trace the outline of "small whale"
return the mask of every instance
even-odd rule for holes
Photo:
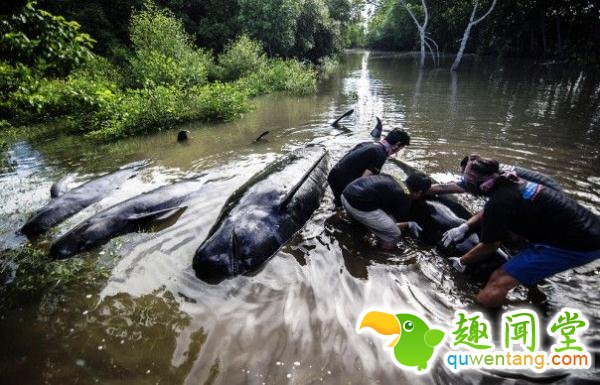
[[[47,204],[32,215],[28,221],[21,227],[21,232],[28,237],[33,237],[44,233],[52,227],[75,214],[94,203],[99,201],[116,189],[125,181],[136,176],[139,169],[148,164],[148,162],[136,162],[122,167],[118,170],[89,181],[71,190],[65,192],[61,191],[64,184],[59,183],[54,189],[55,197]]]
[[[177,219],[187,207],[187,203],[197,195],[200,188],[206,183],[196,179],[192,179],[161,187],[129,199],[99,212],[80,223],[52,243],[50,250],[50,256],[55,259],[64,259],[104,243],[116,236],[132,232],[155,225],[173,221]]]

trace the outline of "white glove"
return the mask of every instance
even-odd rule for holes
[[[468,231],[470,227],[466,224],[468,223],[464,223],[459,226],[453,228],[445,232],[442,237],[442,243],[444,247],[448,247],[452,243],[456,242],[464,238]]]
[[[461,272],[461,273],[465,271],[466,267],[461,261],[460,258],[456,257],[453,257],[449,258],[452,263],[452,265],[457,271]]]
[[[411,231],[414,236],[414,237],[418,238],[420,233],[422,230],[422,229],[416,222],[412,221],[406,223],[409,230],[410,231]]]

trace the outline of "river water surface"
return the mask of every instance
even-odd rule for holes
[[[455,375],[436,360],[430,372],[420,377],[392,366],[382,338],[354,332],[357,318],[366,307],[404,308],[427,315],[433,324],[448,325],[456,308],[470,308],[476,287],[454,272],[436,250],[406,239],[402,250],[386,254],[373,248],[370,237],[334,213],[330,191],[309,223],[254,276],[234,278],[212,286],[196,279],[190,265],[196,248],[201,244],[229,195],[252,175],[283,154],[312,143],[327,146],[332,162],[357,143],[368,140],[377,115],[382,118],[385,130],[400,126],[410,132],[412,144],[397,156],[441,180],[453,180],[461,157],[476,152],[554,175],[571,197],[600,214],[600,84],[589,73],[545,67],[528,62],[492,63],[465,63],[459,74],[451,76],[446,67],[418,70],[411,55],[349,51],[336,72],[321,84],[319,94],[306,97],[267,96],[255,100],[255,109],[236,122],[216,125],[188,124],[192,136],[188,144],[177,144],[174,130],[97,147],[84,143],[77,138],[50,134],[47,139],[16,143],[9,149],[13,168],[0,175],[0,241],[4,247],[16,247],[26,241],[16,231],[32,212],[46,203],[52,182],[71,172],[79,183],[132,161],[150,159],[152,163],[114,193],[58,226],[47,238],[39,240],[41,247],[86,217],[127,198],[186,177],[205,173],[201,196],[169,227],[123,236],[78,257],[85,263],[101,264],[109,274],[93,274],[72,286],[54,288],[38,299],[0,314],[0,384],[8,384],[307,384],[391,384],[528,383],[535,379],[512,374],[471,371]],[[583,337],[596,359],[600,350],[600,264],[593,264],[556,276],[541,283],[536,297],[521,288],[510,296],[514,306],[525,304],[551,316],[565,305],[582,309],[591,322]],[[600,374],[593,370],[556,374],[555,383],[598,383]],[[352,107],[355,111],[340,130],[327,124]],[[251,144],[258,135],[268,129],[268,141]],[[472,209],[481,203],[466,199]],[[393,173],[393,164],[384,168]]]

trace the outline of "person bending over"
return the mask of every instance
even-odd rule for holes
[[[333,193],[336,206],[341,206],[340,197],[344,189],[353,181],[362,176],[366,176],[379,174],[387,158],[410,144],[410,136],[404,130],[398,129],[394,129],[383,139],[377,143],[369,142],[360,143],[351,150],[335,164],[328,176],[328,181]]]
[[[476,301],[487,307],[497,307],[503,304],[508,292],[520,284],[531,285],[560,272],[586,264],[600,258],[600,218],[593,213],[562,193],[537,183],[520,179],[513,173],[501,172],[497,161],[479,158],[468,162],[463,173],[463,179],[468,190],[489,197],[482,213],[476,215],[467,222],[466,226],[470,229],[481,227],[481,242],[463,256],[454,260],[453,265],[457,270],[462,271],[469,265],[476,264],[484,257],[496,251],[501,241],[505,240],[510,231],[528,240],[530,244],[493,273],[483,289],[475,297]]]
[[[409,229],[417,238],[421,229],[416,222],[406,222],[409,212],[412,200],[419,199],[431,186],[431,179],[423,173],[417,173],[408,177],[406,181],[398,180],[387,174],[369,176],[357,179],[351,183],[345,188],[341,197],[341,202],[348,214],[374,232],[378,239],[381,247],[385,249],[393,249],[400,238],[402,230]]]
[[[547,187],[561,192],[563,191],[561,185],[552,177],[546,174],[519,166],[500,164],[501,171],[509,172],[513,172],[520,178],[532,182],[541,184]],[[430,190],[426,193],[429,196],[440,194],[463,193],[468,192],[464,180],[460,180],[462,181],[439,184],[433,184]],[[463,158],[460,163],[460,171],[462,175],[469,160],[481,159],[481,155],[473,154]]]

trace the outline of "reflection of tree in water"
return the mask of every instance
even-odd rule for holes
[[[124,381],[132,383],[182,383],[195,361],[206,338],[205,330],[189,330],[191,317],[178,309],[179,305],[170,292],[156,292],[140,297],[133,297],[125,292],[104,299],[92,310],[80,312],[81,308],[75,307],[62,309],[39,317],[41,322],[53,325],[51,333],[46,334],[42,348],[47,356],[60,357],[67,362],[53,362],[54,370],[48,372],[44,379],[46,383],[62,384],[66,382],[89,383],[100,382]],[[48,350],[60,350],[48,355]]]
[[[160,379],[166,383],[174,383],[181,382],[190,369],[206,338],[206,333],[201,329],[188,335],[189,340],[186,351],[177,351],[177,340],[190,324],[190,316],[180,311],[177,303],[170,292],[161,294],[153,293],[137,298],[124,293],[105,298],[95,309],[87,314],[86,325],[76,339],[80,341],[82,349],[80,354],[88,367],[95,372],[115,377],[126,377],[134,382],[136,377]]]

